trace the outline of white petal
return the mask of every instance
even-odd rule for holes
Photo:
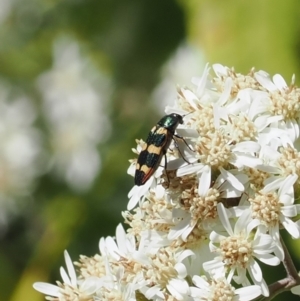
[[[174,267],[177,272],[178,272],[178,276],[183,279],[184,278],[186,277],[187,273],[186,268],[184,264],[180,262],[181,263],[176,263],[176,265]]]
[[[105,240],[106,248],[108,252],[115,260],[119,260],[120,256],[121,255],[125,256],[123,255],[125,254],[120,254],[120,253],[119,249],[116,244],[114,239],[111,237],[107,237]]]
[[[259,132],[260,132],[268,126],[270,122],[269,121],[268,116],[264,115],[262,116],[260,116],[256,118],[254,123],[258,131]]]
[[[136,195],[136,191],[138,188],[138,186],[134,186],[129,192],[128,194],[128,198],[131,198],[135,193]]]
[[[232,163],[232,164],[238,167],[241,167],[246,166],[255,168],[260,165],[262,164],[262,160],[259,158],[254,157],[250,155],[242,154],[236,154],[235,162],[234,160]]]
[[[102,285],[102,282],[100,278],[96,277],[90,277],[86,279],[85,279],[81,285],[80,286],[82,292],[83,290],[85,294],[90,295],[94,294]]]
[[[180,177],[186,175],[195,173],[199,172],[203,171],[201,170],[206,166],[201,163],[193,163],[178,169],[177,172],[177,176]]]
[[[100,252],[101,255],[105,255],[107,252],[106,248],[105,239],[104,237],[101,237],[99,241],[99,245],[98,245]]]
[[[290,219],[286,217],[282,217],[281,222],[284,227],[289,233],[293,238],[298,239],[300,236],[300,230],[296,223],[294,222]]]
[[[60,289],[59,287],[51,284],[41,282],[37,282],[33,284],[33,288],[38,291],[46,295],[47,295],[55,297],[59,297],[61,296]]]
[[[176,131],[178,135],[179,135],[185,138],[186,141],[186,138],[197,138],[199,137],[199,133],[194,129],[186,128],[178,128]]]
[[[286,121],[286,125],[288,133],[290,137],[293,142],[297,140],[299,137],[300,132],[299,131],[299,126],[296,120],[293,119],[291,120]]]
[[[263,278],[262,281],[258,283],[256,283],[258,286],[259,284],[262,290],[262,295],[266,297],[270,296],[269,295],[269,290],[268,286]]]
[[[205,166],[202,170],[202,172],[201,176],[199,180],[198,193],[201,196],[205,196],[210,186],[211,182],[211,169],[209,166]]]
[[[261,190],[263,193],[267,193],[271,191],[278,190],[276,189],[280,188],[281,184],[283,183],[284,179],[280,177],[280,178],[277,179],[265,185],[265,187]],[[267,183],[267,180],[264,182]]]
[[[268,109],[269,102],[268,97],[267,99],[268,94],[267,92],[259,91],[253,91],[252,89],[251,93],[252,91],[253,96],[249,96],[253,99],[251,103],[250,102],[250,107],[248,113],[249,118],[254,121],[255,125],[260,133],[261,128],[258,127],[261,122],[256,123],[257,119],[261,117],[268,117],[266,116],[265,116]],[[266,123],[266,127],[268,124],[270,123]]]
[[[212,242],[217,243],[218,243],[226,237],[222,235],[221,235],[214,231],[211,232],[209,237]]]
[[[127,206],[127,210],[129,210],[129,211],[133,209],[137,204],[139,201],[139,199],[137,195],[133,196],[135,197],[130,198],[130,199]]]
[[[181,90],[180,90],[186,100],[193,106],[195,105],[193,104],[198,102],[198,98],[197,97],[191,90],[182,88]]]
[[[205,87],[207,82],[207,78],[210,70],[209,64],[206,64],[200,80],[197,84],[197,94],[200,98],[204,92]],[[196,109],[198,110],[198,106]]]
[[[220,98],[219,97],[218,104],[219,106],[223,106],[227,101],[229,98],[232,88],[233,81],[231,77],[227,77],[224,84],[223,91]]]
[[[208,289],[209,288],[209,284],[204,278],[197,275],[194,275],[192,279],[193,282],[197,287],[202,288]]]
[[[168,105],[165,107],[165,111],[166,115],[174,113],[178,114],[182,116],[184,116],[188,114],[188,112],[184,110],[178,108],[172,107]]]
[[[128,167],[127,173],[132,176],[134,176],[136,169],[136,164],[130,164],[129,169]]]
[[[223,110],[218,106],[214,104],[213,107],[214,124],[214,126],[217,130],[220,126],[220,122],[222,113]]]
[[[242,232],[249,227],[250,220],[253,224],[253,220],[251,220],[251,216],[249,215],[251,214],[250,210],[246,209],[247,210],[244,210],[242,214],[237,221],[234,227],[234,233],[240,233]],[[247,233],[251,232],[251,231],[254,227],[253,225],[248,231],[247,229]]]
[[[235,292],[238,296],[233,297],[233,301],[247,301],[252,300],[261,295],[261,291],[262,293],[260,286],[256,285],[250,285],[252,286],[243,287],[236,289]]]
[[[256,282],[260,282],[262,279],[262,272],[260,267],[258,263],[252,258],[251,257],[250,262],[248,269],[249,273],[251,276],[251,278],[256,280]]]
[[[63,267],[60,267],[60,271],[61,277],[63,281],[63,283],[65,283],[71,286],[72,286],[72,284],[67,273]]]
[[[261,70],[254,74],[255,79],[265,88],[269,91],[274,91],[279,89],[274,85],[270,79],[268,74],[265,72]]]
[[[300,285],[296,286],[292,288],[291,287],[291,291],[293,294],[300,295]]]
[[[253,243],[255,246],[255,250],[262,250],[260,251],[264,253],[270,251],[270,247],[272,246],[273,242],[273,240],[271,236],[267,234],[262,234],[264,233],[257,232],[258,235],[255,235],[255,239],[254,239]]]
[[[189,235],[192,231],[193,230],[195,225],[191,223],[186,228],[186,230],[185,228],[183,232],[182,230],[182,234],[181,237],[183,241],[187,241],[187,239]]]
[[[199,297],[200,299],[201,300],[207,300],[207,298],[209,295],[209,291],[207,290],[194,287],[190,287],[191,295],[191,297],[196,298],[198,298],[194,300],[198,300]]]
[[[187,213],[185,218],[182,219],[178,224],[171,228],[170,232],[169,230],[168,239],[170,240],[174,240],[178,238],[188,229],[190,229],[191,232],[193,228],[191,227],[190,226],[191,218],[190,213]]]
[[[293,205],[289,205],[291,206],[287,206],[281,207],[281,212],[284,216],[289,217],[295,217],[298,213],[298,211],[297,206]]]
[[[294,206],[296,207],[298,215],[300,212],[300,204],[295,204]]]
[[[174,170],[178,169],[183,168],[183,167],[188,165],[188,164],[182,157],[180,158],[168,161],[167,164],[167,170]],[[184,157],[188,162],[192,163],[192,161],[189,161],[188,157],[185,154]],[[183,153],[183,151],[181,148],[181,153]]]
[[[120,250],[125,253],[126,253],[127,249],[127,246],[126,233],[122,225],[123,224],[119,224],[116,229],[116,239],[119,250]]]
[[[224,178],[236,189],[240,191],[244,191],[244,186],[234,175],[223,168],[219,168],[219,169]]]
[[[230,223],[228,218],[226,210],[223,204],[221,203],[220,202],[217,206],[217,209],[219,217],[222,223],[222,224],[231,237],[234,234]]]
[[[262,262],[268,265],[272,266],[276,266],[281,263],[280,262],[279,258],[278,258],[275,256],[271,254],[259,254],[254,251],[254,253],[253,253],[256,257],[258,259]]]
[[[224,267],[224,265],[221,260],[215,259],[214,260],[208,261],[203,263],[203,267],[205,271],[210,271],[219,269]]]
[[[248,223],[246,227],[247,233],[248,234],[255,228],[258,226],[259,226],[260,222],[260,221],[256,219],[254,220],[248,221]],[[249,217],[250,219],[250,216]]]
[[[160,293],[160,288],[156,286],[154,286],[150,288],[145,292],[145,297],[149,300],[153,298],[156,295],[161,295],[162,293],[161,291]],[[164,297],[163,294],[162,297]]]
[[[168,284],[167,287],[171,294],[178,300],[182,300],[184,299],[183,296],[188,294],[190,292],[189,287],[186,281],[177,279],[171,279]]]
[[[193,251],[188,249],[186,250],[185,250],[179,254],[178,258],[177,256],[177,261],[180,262],[181,262],[186,258],[190,256],[191,256],[195,255]]]
[[[247,269],[241,266],[237,266],[236,269],[237,275],[233,276],[234,281],[238,284],[241,284],[245,286],[250,284],[249,279],[248,281],[246,274],[247,276]],[[232,268],[231,271],[235,269],[233,268]]]
[[[277,242],[276,246],[275,244],[274,252],[275,256],[281,261],[283,261],[285,257],[284,251],[282,246],[280,242]]]
[[[286,207],[295,206],[293,205],[294,203],[294,195],[288,194],[281,194],[280,196],[279,194],[279,199],[280,203],[284,205],[284,207]],[[297,210],[296,207],[295,210]]]
[[[143,185],[139,186],[135,185],[131,190],[128,195],[130,199],[127,205],[127,209],[130,210],[132,210],[140,200],[147,192],[152,186],[156,186],[156,180],[154,176],[153,176]],[[155,176],[159,175],[161,171],[160,172],[160,168],[159,167],[155,174]]]
[[[69,276],[70,276],[71,283],[74,288],[77,284],[77,278],[74,266],[69,255],[67,251],[65,249],[64,254],[65,260]]]
[[[258,169],[262,171],[264,171],[268,173],[274,174],[278,174],[280,171],[280,169],[276,168],[278,167],[274,167],[269,165],[258,165],[257,168]],[[267,184],[266,180],[265,183],[266,184]],[[271,178],[266,179],[268,180]]]
[[[291,198],[294,194],[293,186],[296,181],[297,181],[298,177],[295,173],[294,175],[290,175],[286,177],[281,187],[280,188],[278,193],[279,195],[284,194],[290,194],[291,196]]]
[[[282,91],[283,90],[287,88],[287,85],[285,81],[281,75],[279,74],[275,74],[273,77],[273,81],[277,88]]]
[[[220,64],[213,64],[212,67],[215,73],[218,77],[226,76],[227,78],[228,72],[228,67],[226,67]]]
[[[246,141],[238,143],[236,145],[232,147],[232,151],[236,152],[253,153],[258,152],[260,151],[260,147],[259,143],[252,141]]]

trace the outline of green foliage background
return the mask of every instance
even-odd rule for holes
[[[43,300],[44,296],[32,290],[32,283],[36,281],[54,282],[60,278],[59,266],[63,265],[63,250],[67,248],[73,260],[77,260],[80,254],[91,256],[98,252],[98,242],[101,236],[114,235],[116,225],[122,221],[121,211],[126,209],[127,195],[133,184],[132,178],[125,173],[129,165],[128,160],[134,157],[131,148],[135,146],[135,138],[145,138],[149,130],[164,113],[158,112],[151,100],[151,93],[160,80],[161,68],[181,43],[188,41],[202,52],[206,61],[235,67],[236,71],[243,73],[254,67],[265,70],[271,74],[281,73],[289,84],[293,72],[300,78],[300,6],[297,0],[276,1],[268,0],[241,1],[231,0],[74,0],[14,0],[11,11],[0,27],[0,77],[15,88],[24,91],[34,99],[37,109],[42,102],[34,84],[37,77],[52,66],[52,46],[56,38],[62,35],[71,37],[79,43],[97,68],[103,70],[112,80],[113,92],[110,98],[107,113],[112,123],[112,130],[108,139],[98,147],[102,160],[102,169],[93,185],[87,192],[76,193],[65,184],[47,173],[40,176],[32,194],[16,215],[11,218],[0,241],[0,300]],[[42,118],[38,118],[36,124],[46,134],[45,125]],[[294,242],[291,246],[296,256],[300,247]],[[290,300],[299,298],[290,294]]]

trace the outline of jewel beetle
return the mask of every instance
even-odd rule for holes
[[[169,147],[174,136],[178,138],[183,139],[181,136],[175,135],[175,131],[179,124],[183,124],[183,116],[175,113],[171,113],[173,114],[166,115],[152,128],[143,147],[143,148],[138,157],[136,167],[135,177],[134,181],[135,185],[140,186],[145,184],[154,173],[157,169],[161,162],[162,158],[166,153]]]

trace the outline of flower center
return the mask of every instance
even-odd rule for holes
[[[147,277],[150,281],[150,282],[163,288],[165,288],[171,278],[176,278],[178,274],[174,267],[176,263],[175,259],[174,258],[173,253],[170,249],[166,248],[161,248],[157,253],[151,256],[152,262],[151,267],[147,266],[145,270],[146,278],[147,280]]]
[[[193,116],[190,121],[199,134],[199,136],[204,136],[215,131],[213,109],[211,105],[207,106],[202,105],[200,109],[193,114]]]
[[[240,267],[247,268],[249,260],[252,256],[252,251],[253,253],[251,242],[249,242],[242,233],[239,235],[231,236],[224,239],[220,242],[221,255],[223,256],[223,261],[226,265],[226,266],[230,268],[234,267]]]
[[[232,79],[231,96],[234,97],[238,94],[239,91],[247,88],[251,88],[257,90],[261,89],[260,85],[257,81],[254,76],[254,69],[251,69],[249,73],[247,75],[243,75],[234,71],[234,69],[229,69],[228,67],[227,72],[227,76],[216,77],[213,79],[213,83],[214,83],[218,90],[222,92],[224,88],[224,84],[227,78],[229,77]]]
[[[257,129],[254,123],[247,116],[241,115],[237,115],[239,116],[230,116],[229,120],[231,125],[230,129],[230,133],[231,139],[235,141],[236,142],[247,141],[251,140],[254,141],[256,136],[257,136]]]
[[[101,255],[97,254],[95,256],[91,257],[84,256],[82,255],[80,256],[80,260],[79,262],[75,262],[74,264],[79,267],[81,275],[85,278],[87,278],[91,276],[95,276],[100,278],[106,275],[105,265],[105,261]]]
[[[264,182],[269,176],[270,175],[266,172],[264,172],[254,168],[245,168],[244,170],[247,175],[249,179],[250,186],[254,191],[258,191],[262,189],[264,186]]]
[[[281,208],[281,204],[279,201],[277,193],[273,192],[266,193],[266,194],[259,192],[260,193],[256,193],[254,198],[249,198],[249,201],[251,205],[252,209],[252,218],[257,219],[258,219],[263,222],[266,226],[272,226],[276,225],[279,221],[279,219]]]
[[[278,90],[271,93],[270,92],[271,98],[270,96],[271,102],[271,109],[270,107],[271,112],[275,115],[283,115],[284,119],[286,120],[295,119],[298,115],[299,117],[300,103],[299,92],[299,88],[291,87],[290,87],[283,90]]]
[[[278,163],[285,176],[294,174],[298,175],[298,183],[300,183],[300,178],[299,180],[300,174],[300,153],[295,149],[289,146],[280,149],[281,155],[278,160]]]
[[[232,142],[232,139],[229,139],[229,137],[223,135],[220,130],[215,132],[215,133],[200,137],[196,144],[195,149],[199,155],[199,161],[212,167],[218,168],[227,166],[230,159],[232,155],[230,143]]]
[[[191,192],[187,190],[183,191],[182,195],[181,202],[185,208],[185,210],[189,210],[191,214],[193,224],[196,224],[199,219],[203,220],[212,219],[216,218],[217,212],[216,206],[217,206],[220,195],[219,191],[214,188],[210,188],[205,196],[199,196],[198,191]]]
[[[212,301],[228,301],[233,300],[234,295],[235,293],[235,289],[230,284],[229,285],[225,279],[223,280],[212,280],[210,284],[210,294],[208,298],[205,300]]]

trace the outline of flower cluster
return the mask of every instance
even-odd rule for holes
[[[48,70],[39,76],[37,80],[37,86],[41,93],[42,98],[43,116],[49,129],[50,160],[52,169],[60,178],[64,179],[71,188],[78,191],[83,191],[89,188],[99,172],[101,165],[101,159],[96,146],[105,139],[110,130],[110,122],[104,111],[109,89],[109,81],[99,70],[95,68],[82,52],[78,43],[67,37],[61,37],[55,41],[53,52],[53,66]]]
[[[0,152],[0,205],[1,209],[0,220],[1,228],[0,233],[4,230],[6,224],[9,220],[9,216],[18,212],[19,205],[22,205],[20,201],[27,197],[34,189],[36,178],[40,175],[42,167],[41,163],[42,151],[42,137],[41,133],[34,125],[36,118],[36,111],[32,105],[32,100],[22,93],[14,91],[13,87],[7,83],[0,81],[0,143],[1,147]]]
[[[129,226],[127,233],[120,224],[114,237],[101,238],[99,246],[100,254],[90,258],[83,256],[75,264],[78,268],[77,276],[69,256],[65,254],[69,275],[62,269],[63,282],[55,286],[38,282],[33,287],[49,296],[49,300],[212,300],[252,300],[261,295],[266,297],[273,294],[266,283],[260,263],[270,266],[275,266],[283,262],[287,269],[286,248],[279,232],[284,230],[295,239],[300,238],[300,225],[297,220],[300,208],[294,201],[299,198],[300,186],[300,89],[295,86],[294,81],[288,86],[280,75],[275,75],[272,80],[266,72],[251,70],[249,74],[243,75],[216,63],[213,67],[215,75],[211,77],[208,65],[201,78],[192,78],[193,88],[182,87],[178,89],[178,96],[174,106],[166,108],[166,114],[175,113],[183,116],[184,123],[177,128],[177,135],[173,137],[176,142],[167,151],[167,170],[159,166],[153,175],[143,186],[134,186],[129,195],[128,211],[123,213],[125,221]],[[140,139],[134,153],[139,154],[145,142]],[[134,175],[136,160],[132,160],[128,173]],[[285,290],[300,283],[298,276],[291,285],[285,284]],[[294,287],[293,293],[299,293]]]

